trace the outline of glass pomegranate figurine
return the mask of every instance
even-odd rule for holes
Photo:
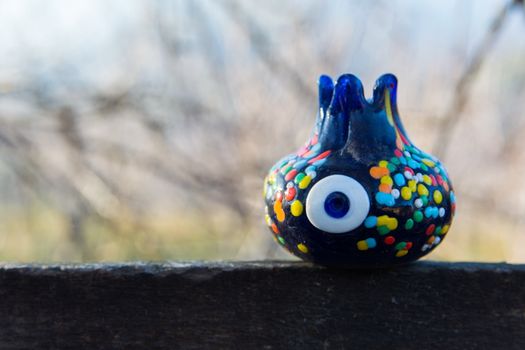
[[[399,117],[396,105],[397,78],[388,73],[377,80],[371,101],[364,98],[362,82],[352,74],[344,74],[334,84],[329,76],[321,76],[319,80],[319,109],[313,133],[306,145],[293,154],[286,156],[273,166],[265,180],[264,191],[266,206],[266,221],[278,243],[302,259],[325,265],[365,267],[375,267],[395,265],[416,260],[432,251],[444,238],[449,230],[455,210],[455,197],[450,180],[443,165],[435,157],[418,149],[409,139]]]

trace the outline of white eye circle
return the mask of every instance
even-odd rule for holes
[[[351,177],[342,175],[332,175],[322,179],[313,186],[306,199],[306,213],[309,220],[314,226],[321,230],[331,233],[342,233],[350,231],[359,226],[365,219],[369,211],[370,205],[368,194],[361,184]]]

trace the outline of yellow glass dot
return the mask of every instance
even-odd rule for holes
[[[368,250],[368,245],[366,241],[367,240],[362,240],[357,242],[357,246],[358,250],[363,251]]]
[[[300,242],[297,246],[297,247],[301,252],[306,254],[309,251],[307,246],[305,244],[301,243]]]
[[[377,226],[385,226],[391,231],[395,230],[398,226],[398,222],[396,218],[389,217],[386,215],[382,215],[384,216],[379,216],[377,219]]]
[[[379,167],[386,168],[388,164],[388,161],[384,160],[383,160],[378,163]]]
[[[441,232],[442,234],[446,234],[448,231],[450,226],[448,225],[444,225]]]
[[[434,167],[435,166],[435,162],[434,162],[429,159],[426,159],[426,158],[421,161],[426,165],[430,167]]]
[[[387,175],[385,176],[383,176],[380,181],[381,184],[386,184],[391,186],[393,185],[393,181],[391,177]]]
[[[421,184],[418,184],[417,189],[419,195],[422,196],[428,196],[429,192],[425,185]]]
[[[402,249],[404,250],[400,250],[396,253],[396,257],[401,257],[405,256],[408,252],[408,250]]]
[[[432,178],[431,180],[430,176],[426,175],[423,175],[423,181],[425,184],[429,186],[432,185]]]
[[[306,189],[309,185],[312,179],[311,178],[309,175],[307,175],[303,177],[303,178],[300,182],[298,187],[301,189]]]
[[[388,216],[387,215],[384,215],[377,217],[377,226],[386,226],[386,223],[388,219]]]
[[[441,192],[437,190],[435,192],[434,190],[433,197],[436,204],[440,204],[441,203],[443,198]]]
[[[412,196],[412,191],[407,187],[403,187],[401,191],[401,195],[403,199],[408,200],[410,200]]]
[[[412,192],[416,192],[417,184],[418,183],[414,180],[409,180],[408,183],[408,187]]]
[[[296,217],[301,215],[303,211],[303,203],[298,200],[294,200],[296,201],[293,201],[290,207],[291,212],[293,216],[297,216]]]
[[[276,181],[275,173],[274,175],[273,173],[269,176],[268,181],[268,183],[271,185],[273,185]]]

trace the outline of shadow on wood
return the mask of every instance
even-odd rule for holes
[[[419,349],[525,349],[525,265],[420,262],[401,268],[389,270],[333,270],[296,262],[239,262],[235,263],[98,264],[90,265],[44,266],[0,265],[0,349],[84,348],[213,349]]]

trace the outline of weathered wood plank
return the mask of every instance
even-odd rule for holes
[[[296,262],[280,262],[238,263],[108,264],[52,266],[0,265],[0,349],[92,348],[205,349],[426,349],[525,349],[525,265],[420,262],[401,268],[389,270],[333,270]]]

